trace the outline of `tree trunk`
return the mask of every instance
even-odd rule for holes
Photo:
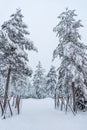
[[[12,117],[13,113],[11,107],[9,100],[8,101],[8,104],[10,111]]]
[[[72,89],[73,101],[73,111],[76,112],[76,108],[75,97],[75,82],[72,82]]]
[[[67,112],[69,101],[69,96],[67,96],[66,101],[66,112]]]
[[[13,96],[12,106],[14,106],[15,102],[15,97]]]
[[[63,109],[63,98],[61,98],[61,112]]]
[[[55,110],[57,105],[56,102],[57,104],[56,97],[56,90],[55,88],[55,93],[54,97],[55,103]]]
[[[20,113],[20,98],[21,97],[17,96],[16,101],[16,105],[18,113],[19,115]]]
[[[9,66],[7,77],[6,84],[5,93],[4,97],[4,101],[3,105],[4,113],[6,111],[6,107],[8,103],[8,96],[9,84],[11,71],[11,66]]]
[[[58,95],[57,102],[57,107],[59,107],[59,97]]]
[[[0,102],[1,109],[2,111],[2,116],[4,112],[3,107],[1,101]]]

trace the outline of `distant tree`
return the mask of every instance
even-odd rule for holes
[[[30,98],[31,97],[32,99],[33,95],[32,89],[33,91],[32,85],[30,79],[31,78],[26,77],[18,80],[15,79],[15,83],[13,80],[11,84],[12,85],[11,89],[12,88],[11,92],[14,93],[15,96],[19,95],[20,96],[23,98]]]
[[[44,98],[45,96],[46,82],[44,72],[44,70],[41,65],[41,64],[40,60],[37,66],[36,65],[36,70],[34,75],[33,78],[33,86],[35,89],[35,94],[36,96],[34,97],[39,98]]]
[[[12,86],[10,91],[11,91],[12,94],[13,92],[16,97],[17,95],[23,98],[24,96],[25,98],[25,93],[27,85],[27,77],[23,77],[18,79],[16,77],[15,81],[12,81],[11,86]]]
[[[77,20],[74,18],[78,15],[75,14],[75,10],[72,10],[66,9],[64,13],[63,11],[58,17],[59,21],[56,27],[54,27],[53,31],[56,32],[59,39],[59,43],[56,49],[54,50],[53,55],[53,59],[55,59],[58,55],[61,59],[61,63],[59,68],[58,69],[58,82],[57,86],[58,90],[58,94],[61,96],[70,96],[72,93],[72,81],[76,82],[75,83],[76,90],[78,90],[82,91],[84,99],[83,101],[83,97],[80,101],[78,100],[76,100],[76,103],[79,104],[79,103],[85,105],[85,101],[84,100],[86,99],[85,94],[86,96],[84,89],[86,89],[87,77],[87,53],[86,55],[87,48],[84,44],[80,42],[81,37],[79,33],[79,28],[84,26],[81,24],[81,20]],[[79,99],[77,98],[82,96],[79,92],[77,95],[76,93],[76,99]],[[78,108],[78,105],[77,106]]]
[[[29,35],[29,32],[27,30],[27,26],[23,21],[23,15],[21,13],[21,9],[17,10],[15,14],[12,14],[10,20],[9,20],[5,22],[4,23],[1,28],[0,35],[0,70],[2,74],[6,76],[7,74],[7,77],[4,100],[4,110],[6,110],[6,105],[7,99],[9,95],[8,96],[9,87],[10,75],[12,76],[16,75],[16,77],[18,77],[22,78],[24,76],[31,76],[32,72],[32,71],[28,65],[28,54],[26,50],[30,51],[31,50],[37,51],[36,47],[34,47],[33,43],[29,38],[28,40],[27,35]],[[8,73],[7,71],[8,69]]]
[[[33,92],[32,87],[33,89],[30,79],[28,79],[27,84],[25,91],[25,97],[28,98],[33,98]]]
[[[47,87],[46,85],[47,92],[49,96],[54,98],[56,86],[57,81],[57,77],[56,70],[54,66],[51,66],[51,67],[47,75],[47,85],[46,83]]]

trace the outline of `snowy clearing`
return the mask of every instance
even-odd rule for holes
[[[23,100],[22,112],[21,113],[18,117],[18,115],[14,116],[12,118],[8,118],[5,120],[1,120],[0,118],[0,130],[87,130],[87,112],[83,112],[79,113],[75,116],[70,112],[66,114],[64,113],[66,112],[62,112],[59,110],[55,110],[54,108],[54,104],[53,100],[48,98],[49,99],[39,99],[41,100],[33,99],[29,99]]]

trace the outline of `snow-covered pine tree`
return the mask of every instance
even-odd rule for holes
[[[59,21],[56,27],[54,27],[53,31],[56,32],[59,39],[59,43],[56,49],[54,50],[53,55],[53,59],[54,59],[58,56],[60,57],[61,61],[60,67],[58,69],[58,82],[57,86],[58,90],[58,94],[61,96],[70,96],[72,93],[72,81],[76,82],[75,83],[76,90],[78,90],[82,91],[80,96],[80,93],[76,94],[77,95],[76,99],[76,103],[81,105],[82,106],[84,105],[85,107],[86,94],[84,90],[86,90],[87,88],[86,84],[87,82],[87,56],[86,52],[87,50],[87,46],[80,42],[81,38],[80,34],[79,33],[79,28],[84,26],[81,24],[81,20],[77,20],[74,18],[78,15],[75,14],[75,10],[72,10],[66,9],[64,13],[63,11],[58,17]],[[80,97],[82,98],[77,98]],[[84,101],[83,99],[84,96]]]
[[[28,81],[26,91],[26,95],[25,93],[26,98],[36,98],[36,89],[34,85],[33,87],[33,80],[28,79]]]
[[[17,78],[15,79],[15,81],[13,81],[13,83],[10,84],[14,86],[12,86],[12,89],[10,89],[11,93],[14,93],[14,96],[17,96],[17,95],[23,98],[25,97],[26,86],[27,87],[27,77],[24,78],[24,77],[23,78],[20,78],[17,80]],[[14,83],[15,82],[15,83]]]
[[[46,88],[47,90],[47,95],[50,97],[54,98],[56,86],[57,81],[57,77],[56,70],[54,66],[51,66],[51,67],[48,73],[46,78],[47,78]]]
[[[40,60],[37,66],[36,65],[36,70],[34,75],[33,78],[33,86],[35,90],[35,97],[38,98],[44,98],[45,96],[46,91],[45,93],[46,89],[46,81],[44,73],[44,68],[43,70]]]
[[[18,95],[22,97],[23,98],[28,98],[33,97],[33,90],[32,92],[33,88],[30,80],[30,77],[25,77],[24,79],[24,77],[20,79],[21,78],[17,78],[19,79],[18,81],[16,77],[15,76],[12,80],[11,87],[10,86],[11,90],[10,90],[12,94],[13,92],[15,97],[16,96]],[[14,78],[15,78],[15,79],[14,80]]]
[[[6,21],[2,26],[0,33],[0,69],[1,73],[7,75],[7,69],[8,71],[7,81],[6,86],[5,93],[4,110],[6,107],[6,102],[8,95],[8,88],[10,77],[10,73],[11,75],[11,76],[18,75],[18,78],[20,75],[20,78],[24,76],[31,76],[32,72],[31,68],[28,65],[28,54],[26,50],[30,51],[31,50],[37,51],[36,47],[34,47],[33,42],[28,38],[29,32],[27,30],[27,26],[23,21],[23,16],[20,9],[18,9],[15,14],[12,14],[10,20]]]
[[[28,79],[27,84],[25,91],[25,98],[33,98],[32,92],[33,94],[32,89],[32,85],[30,79]]]

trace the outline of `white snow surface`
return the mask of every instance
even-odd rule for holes
[[[12,118],[8,118],[4,120],[2,119],[0,119],[0,130],[87,130],[87,112],[83,112],[79,113],[75,116],[72,114],[72,112],[65,113],[64,111],[62,112],[59,110],[55,110],[54,107],[54,101],[52,99],[46,98],[48,99],[27,99],[23,100],[21,114],[19,115],[13,116]]]

